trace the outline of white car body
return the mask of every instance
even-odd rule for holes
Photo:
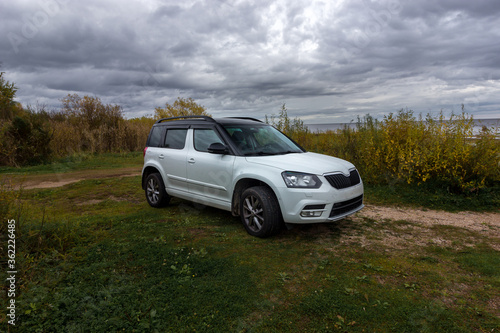
[[[145,151],[143,173],[143,187],[148,195],[146,181],[149,175],[156,172],[160,175],[164,185],[164,191],[170,196],[184,199],[225,210],[232,211],[234,215],[239,215],[239,206],[242,201],[241,197],[247,187],[256,186],[268,188],[275,197],[278,207],[270,207],[279,211],[283,222],[291,224],[300,224],[329,222],[341,219],[363,209],[363,184],[353,164],[341,159],[325,155],[298,150],[274,155],[254,155],[246,156],[236,148],[230,137],[229,132],[238,128],[240,122],[257,133],[256,129],[264,128],[268,131],[267,125],[253,120],[240,119],[220,120],[198,119],[167,121],[163,135],[169,129],[177,130],[185,136],[185,143],[182,149],[173,149],[162,147],[147,147]],[[199,130],[199,136],[216,133],[220,141],[227,151],[211,152],[197,150],[194,130]],[[339,178],[342,184],[346,179],[348,187],[336,189],[327,178]],[[297,182],[303,181],[305,186],[312,186],[309,182],[315,187],[293,187],[296,183],[286,183],[285,179]],[[349,176],[355,183],[351,186]],[[279,134],[279,139],[287,140]],[[198,140],[198,145],[205,144]]]

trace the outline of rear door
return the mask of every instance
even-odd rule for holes
[[[153,165],[158,165],[160,161],[160,157],[163,153],[163,145],[165,130],[165,126],[154,126],[151,130],[148,140],[146,144],[147,148],[146,153],[145,160],[151,161]]]
[[[165,185],[168,193],[172,194],[179,193],[188,193],[188,186],[186,180],[187,176],[186,165],[187,152],[188,152],[186,141],[188,129],[184,128],[167,127],[162,146],[161,151],[158,156],[160,163],[165,174],[164,179]]]

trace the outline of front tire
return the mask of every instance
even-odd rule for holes
[[[271,236],[277,233],[281,228],[281,216],[279,204],[272,190],[263,186],[257,186],[246,189],[241,196],[240,207],[240,214],[241,220],[245,228],[250,235],[263,238]]]
[[[170,200],[170,196],[166,193],[164,184],[160,174],[158,173],[151,173],[146,179],[145,193],[148,204],[154,208],[158,208],[166,206]]]

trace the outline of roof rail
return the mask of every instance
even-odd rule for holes
[[[167,121],[179,119],[187,119],[196,118],[211,122],[215,122],[215,121],[212,117],[200,115],[192,115],[190,116],[183,116],[164,118],[160,119],[155,122],[156,123],[160,123],[164,121]]]
[[[225,117],[228,118],[235,119],[250,120],[258,122],[261,122],[262,124],[262,121],[255,118],[249,117]]]

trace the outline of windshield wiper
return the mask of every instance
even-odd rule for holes
[[[267,156],[282,155],[294,153],[301,153],[301,151],[297,151],[287,150],[288,151],[270,152],[260,151],[250,152],[243,154],[246,156]]]
[[[299,151],[295,151],[287,150],[289,151],[285,151],[277,153],[277,154],[281,154],[279,155],[284,154],[282,155],[286,154],[295,153],[300,153]]]
[[[255,151],[257,152],[251,152],[245,153],[245,156],[268,156],[277,155],[277,153],[269,152],[259,151]]]

